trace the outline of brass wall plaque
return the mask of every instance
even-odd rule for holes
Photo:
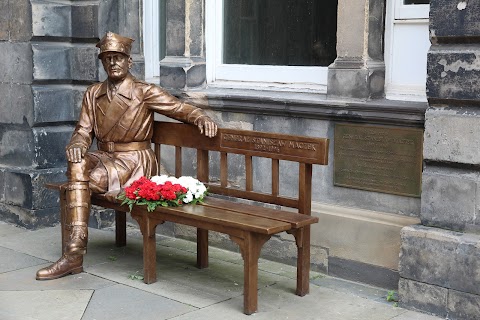
[[[343,124],[336,124],[334,138],[334,185],[400,195],[420,197],[421,189],[421,183],[423,143],[423,130],[410,128],[396,128],[380,126]]]

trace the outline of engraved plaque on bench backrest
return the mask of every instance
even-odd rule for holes
[[[334,185],[339,186],[409,196],[420,197],[421,189],[422,156],[423,150],[423,130],[411,128],[398,128],[379,126],[344,124],[336,124],[334,138]]]
[[[220,138],[220,151],[235,153],[237,152],[241,153],[246,152],[252,156],[269,157],[276,159],[290,160],[316,164],[328,164],[328,139],[302,136],[296,136],[283,134],[254,131],[248,131],[228,129],[221,129],[219,134]]]

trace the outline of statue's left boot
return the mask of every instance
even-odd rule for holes
[[[83,255],[75,254],[77,255],[71,255],[63,254],[61,258],[50,266],[41,269],[37,271],[36,276],[36,280],[50,280],[55,279],[71,274],[75,274],[83,272]]]

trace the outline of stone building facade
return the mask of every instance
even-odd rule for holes
[[[385,66],[384,39],[386,2],[381,0],[338,0],[336,49],[337,57],[328,67],[327,92],[276,91],[266,88],[261,90],[242,87],[215,87],[209,82],[207,57],[209,37],[207,24],[211,16],[207,9],[209,0],[165,0],[165,57],[160,62],[160,84],[175,94],[202,107],[224,127],[230,127],[332,138],[329,167],[314,169],[313,213],[321,219],[312,229],[312,268],[328,274],[392,289],[398,288],[402,305],[457,319],[473,318],[480,313],[480,241],[477,197],[479,153],[477,145],[478,99],[477,86],[480,73],[477,60],[480,6],[475,3],[441,0],[430,1],[430,32],[432,45],[428,54],[427,102],[389,100],[384,98]],[[134,74],[142,78],[145,69],[143,39],[147,31],[143,26],[145,0],[50,1],[42,0],[3,0],[0,5],[5,14],[0,17],[0,51],[4,60],[0,81],[0,89],[5,98],[0,101],[0,219],[29,228],[38,228],[52,225],[58,222],[58,196],[42,187],[46,181],[64,181],[65,163],[64,149],[77,118],[82,94],[88,84],[105,79],[94,45],[107,30],[137,39],[133,45]],[[422,198],[334,186],[334,126],[339,123],[410,129],[425,129],[423,152]],[[269,241],[262,252],[264,257],[291,264],[295,258],[295,246],[291,236],[282,235]],[[192,229],[166,224],[158,232],[175,237],[192,238]],[[109,212],[94,210],[90,226],[104,227],[112,220]],[[212,244],[237,250],[226,238],[212,234]],[[297,177],[288,164],[284,164],[282,180],[295,182]],[[262,185],[266,164],[256,163],[255,179]],[[243,180],[232,172],[231,184],[243,184]],[[168,156],[162,161],[167,171],[173,172]]]

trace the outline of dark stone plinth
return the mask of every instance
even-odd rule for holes
[[[403,278],[441,287],[478,295],[480,292],[480,275],[477,270],[480,270],[480,235],[461,233],[422,226],[410,226],[402,229],[402,244],[400,256],[399,269],[400,276]]]
[[[401,307],[430,313],[445,318],[447,314],[446,308],[448,296],[448,289],[441,287],[406,279],[400,279],[399,284],[399,303]]]

